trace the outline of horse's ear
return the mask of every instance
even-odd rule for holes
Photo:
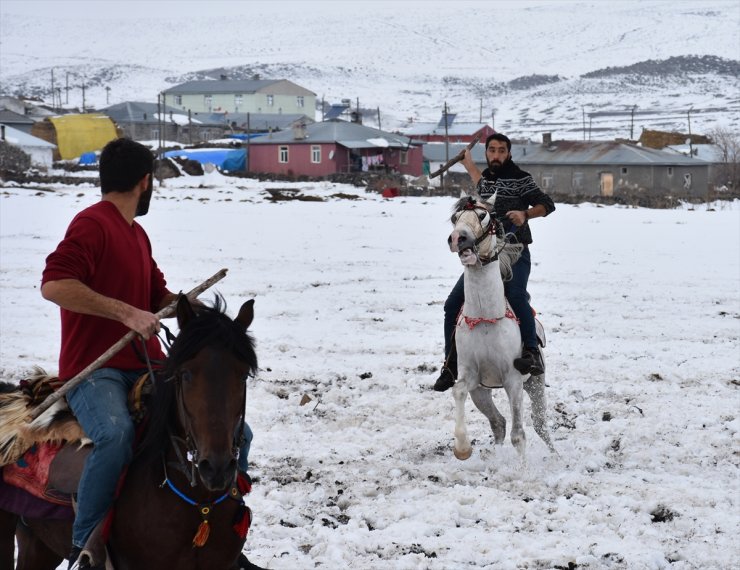
[[[486,202],[489,204],[494,205],[497,197],[497,192],[499,191],[496,191]]]
[[[196,314],[187,296],[181,293],[178,298],[176,309],[176,315],[179,328],[183,329],[188,322],[196,317]]]
[[[244,332],[248,329],[253,320],[254,316],[254,311],[253,307],[254,303],[254,299],[250,299],[241,306],[238,316],[233,320],[243,328]]]

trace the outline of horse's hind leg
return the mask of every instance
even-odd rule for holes
[[[476,406],[488,419],[493,432],[495,444],[499,445],[503,444],[506,433],[506,420],[496,407],[493,401],[491,391],[487,389],[479,387],[470,392],[471,399]]]
[[[533,427],[535,431],[542,439],[552,453],[557,453],[551,439],[549,431],[547,427],[546,396],[545,389],[545,374],[538,376],[532,376],[525,382],[523,386],[530,398],[531,402]]]
[[[458,379],[452,390],[455,403],[455,431],[454,429],[455,443],[453,449],[454,454],[459,460],[466,460],[471,456],[472,450],[465,423],[465,413],[464,406],[468,392],[466,384],[464,380]]]
[[[525,453],[526,439],[523,424],[523,396],[522,383],[520,379],[519,373],[514,371],[516,377],[510,378],[504,382],[504,388],[509,399],[512,423],[511,434],[511,442],[523,459]]]
[[[16,570],[54,570],[61,564],[64,559],[48,547],[39,537],[34,530],[21,521],[17,524],[16,533],[18,541],[18,554]]]
[[[0,510],[0,568],[8,569],[12,569],[14,565],[15,555],[15,534],[18,517],[11,513]]]

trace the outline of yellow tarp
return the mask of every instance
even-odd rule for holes
[[[54,126],[56,132],[58,149],[61,159],[71,159],[79,157],[82,153],[100,150],[110,141],[118,137],[114,123],[108,116],[100,114],[78,114],[48,118]]]

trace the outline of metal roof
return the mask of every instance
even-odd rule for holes
[[[9,124],[33,124],[36,122],[26,116],[5,108],[0,110],[0,123]]]
[[[278,80],[197,80],[186,82],[170,88],[164,91],[164,93],[183,94],[220,93],[254,93],[263,88],[278,82]]]
[[[123,102],[100,110],[118,123],[143,122],[149,122],[156,123],[159,110],[157,103],[141,102]],[[187,114],[178,109],[167,105],[163,110],[168,118],[171,112],[174,115],[183,115],[187,118]]]
[[[421,142],[412,140],[405,136],[380,130],[359,124],[338,120],[331,120],[307,125],[305,130],[306,138],[302,139],[295,139],[292,130],[277,133],[257,139],[251,144],[303,143],[310,144],[329,143],[336,143],[349,148],[401,148],[405,149],[410,146],[420,146]]]
[[[531,164],[574,165],[588,164],[593,165],[674,165],[707,165],[705,161],[632,144],[606,141],[554,141],[548,144],[512,145],[512,159],[520,165]]]
[[[444,136],[445,132],[443,121],[441,121],[442,124],[428,122],[422,123],[414,123],[409,126],[400,130],[407,136],[429,136],[431,135]],[[464,122],[457,122],[448,127],[447,132],[448,136],[455,136],[472,135],[487,126],[487,123]]]
[[[446,156],[453,158],[468,145],[465,143],[449,143],[448,155],[445,149],[445,143],[438,142],[426,143],[423,146],[423,155],[424,159],[433,162],[446,162]],[[485,152],[483,144],[476,144],[471,150],[473,160],[477,163],[486,163]]]
[[[281,95],[283,90],[292,95],[315,95],[314,93],[288,80],[283,79],[271,80],[253,80],[203,80],[189,81],[170,88],[164,91],[165,94],[251,94],[263,91],[268,87],[280,83],[284,84],[284,90],[278,89],[274,94]]]
[[[241,128],[247,128],[247,120],[249,117],[249,129],[253,131],[258,131],[281,130],[291,127],[294,123],[302,121],[307,124],[315,121],[304,114],[247,113],[195,113],[192,115],[200,121],[215,124],[231,124],[235,123]]]
[[[672,166],[685,165],[707,165],[706,161],[677,154],[629,144],[605,141],[555,141],[548,145],[540,144],[512,145],[512,158],[518,165],[581,165],[585,164],[620,165],[668,165]],[[436,162],[445,162],[445,143],[425,143],[423,151],[425,160]],[[472,150],[473,160],[479,164],[486,164],[484,146],[476,143]],[[449,143],[449,158],[453,157],[466,147],[465,143]]]
[[[13,145],[21,147],[32,147],[53,149],[57,146],[53,144],[7,125],[3,124],[4,127],[5,141]]]

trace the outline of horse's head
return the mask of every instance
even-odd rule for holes
[[[482,201],[476,197],[471,196],[460,199],[454,209],[451,219],[454,228],[448,239],[448,244],[452,252],[457,252],[463,265],[476,265],[482,259],[489,255],[495,242],[494,237],[496,233],[498,224],[495,218],[492,203]]]
[[[186,440],[189,453],[203,483],[210,490],[222,490],[231,484],[236,474],[238,448],[243,431],[247,377],[258,369],[252,338],[246,332],[253,319],[253,299],[243,304],[237,317],[233,320],[224,314],[225,307],[218,296],[213,308],[204,306],[193,307],[185,296],[181,296],[177,305],[177,316],[180,332],[171,347],[167,363],[168,374],[175,384],[176,416],[180,434]]]

